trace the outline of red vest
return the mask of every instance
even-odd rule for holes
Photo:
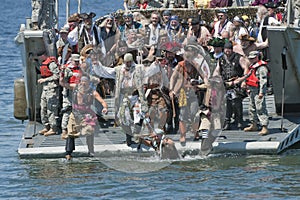
[[[43,62],[42,63],[42,64],[40,68],[41,77],[44,78],[46,78],[52,76],[53,74],[50,70],[49,68],[49,64],[53,62],[57,63],[56,62],[56,58],[54,57],[49,57]]]
[[[80,81],[81,76],[81,72],[79,67],[74,67],[72,68],[71,69],[73,74],[72,77],[69,78],[69,82],[70,84],[73,83],[78,84]]]
[[[256,75],[256,70],[261,66],[267,66],[267,62],[263,61],[264,60],[259,60],[258,62],[253,65],[252,65],[249,67],[251,71],[251,72],[250,76],[246,79],[246,84],[249,86],[258,88],[259,86],[259,80]]]

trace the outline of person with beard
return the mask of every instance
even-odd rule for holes
[[[198,82],[198,77],[200,76],[196,69],[192,64],[185,60],[184,60],[178,63],[175,68],[170,80],[170,98],[172,99],[176,98],[178,102],[178,106],[179,108],[177,113],[179,120],[180,142],[184,147],[186,140],[186,124],[189,119],[195,119],[196,112],[198,111],[198,101],[196,93],[197,88],[195,83]],[[195,135],[198,127],[199,121],[192,128]]]
[[[190,91],[190,95],[192,95],[193,99],[188,105],[190,105],[190,116],[192,120],[192,131],[194,134],[194,141],[197,141],[201,138],[205,139],[208,135],[208,131],[210,128],[210,121],[209,117],[210,107],[209,103],[210,101],[210,96],[208,88],[209,83],[209,79],[211,76],[211,70],[209,65],[207,61],[205,60],[204,55],[206,55],[205,50],[197,42],[197,38],[193,36],[188,39],[186,46],[184,48],[184,61],[189,64],[185,66],[188,67],[189,74],[193,76],[193,79],[190,80],[190,87],[195,94]]]
[[[67,27],[62,27],[59,32],[59,37],[56,43],[56,47],[59,52],[59,48],[60,49],[62,50],[65,46],[65,45],[69,45],[68,38],[68,33],[69,31]],[[61,58],[58,58],[58,60],[61,60]]]
[[[213,35],[214,38],[218,37],[222,37],[221,36],[224,31],[230,32],[230,28],[232,24],[232,22],[228,20],[227,10],[223,9],[220,9],[216,11],[216,16],[217,14],[218,21],[214,24]]]
[[[118,27],[120,32],[120,39],[124,41],[128,40],[127,39],[127,35],[129,30],[133,29],[136,30],[137,34],[140,34],[140,31],[143,27],[141,23],[135,22],[133,18],[133,14],[131,13],[125,13],[124,12],[123,17],[125,23],[122,25],[121,25]]]
[[[181,50],[181,46],[179,43],[173,42],[166,42],[160,46],[162,55],[166,56],[165,57],[165,61],[166,61],[164,70],[165,70],[169,80],[170,80],[171,77],[174,70],[174,69],[177,65],[177,64],[183,59],[178,56],[175,54]],[[166,127],[166,133],[172,134],[176,134],[179,129],[179,119],[178,102],[176,98],[172,98],[172,107],[169,112],[168,115]]]
[[[170,10],[165,10],[164,12],[163,10],[162,16],[162,20],[161,24],[164,29],[168,26],[169,22],[170,22],[171,12]]]
[[[202,24],[199,24],[202,22],[197,18],[192,18],[189,29],[187,35],[187,39],[192,36],[195,36],[197,39],[198,44],[202,46],[202,47],[206,47],[208,42],[211,38],[212,37],[210,33],[206,27]]]
[[[118,37],[118,33],[119,33],[114,21],[114,17],[110,15],[99,25],[100,33],[100,37],[104,43],[104,47],[107,55],[111,54],[110,53],[110,51],[113,46],[117,41]]]
[[[248,34],[248,31],[244,24],[244,22],[239,16],[235,16],[233,20],[233,25],[232,30],[230,34],[231,36],[230,41],[233,41],[235,45],[236,44],[240,44],[240,40],[239,37],[244,34]]]
[[[257,11],[257,20],[260,24],[259,29],[257,40],[257,42],[261,43],[264,42],[268,42],[267,27],[267,26],[272,25],[279,25],[280,23],[274,17],[270,16],[269,15],[267,8],[264,6],[259,6],[258,10]],[[267,46],[266,48],[262,49],[263,54],[263,58],[261,58],[265,61],[269,61],[270,57],[269,52],[269,50]],[[273,3],[269,4],[267,4],[269,8],[270,7],[276,7],[277,5]]]
[[[83,23],[73,29],[68,35],[68,40],[72,46],[74,46],[78,45],[78,52],[81,52],[82,48],[88,44],[93,44],[91,45],[103,47],[105,45],[101,44],[104,42],[99,37],[99,30],[98,28],[92,20],[96,15],[96,14],[92,12],[90,13],[83,13],[79,15],[83,20]],[[106,53],[104,48],[102,49],[103,53]]]
[[[162,29],[162,27],[160,24],[160,17],[159,13],[155,11],[151,13],[150,22],[150,24],[145,26],[145,31],[146,35],[145,44],[150,47],[152,46],[156,46],[158,44],[160,33]]]
[[[168,33],[169,39],[170,41],[177,42],[182,42],[182,35],[184,32],[182,27],[180,23],[179,22],[179,17],[176,15],[174,15],[170,17],[170,22],[167,26],[166,29]]]
[[[268,46],[268,42],[266,41],[261,43],[257,43],[255,39],[256,38],[251,37],[247,34],[244,34],[239,37],[241,44],[235,46],[240,46],[235,48],[240,50],[238,52],[242,55],[246,56],[247,57],[251,51],[254,51],[266,48]]]
[[[221,75],[225,85],[226,93],[226,113],[225,122],[222,130],[231,130],[231,120],[233,113],[235,118],[235,123],[238,129],[241,129],[243,125],[243,113],[242,102],[243,98],[242,93],[243,95],[242,85],[233,83],[235,80],[241,77],[248,72],[248,68],[249,64],[248,60],[243,58],[240,54],[233,52],[233,47],[232,42],[226,41],[223,47],[220,45],[214,47],[215,51],[215,56],[219,54],[218,58],[216,60],[217,66],[214,72],[216,74]]]

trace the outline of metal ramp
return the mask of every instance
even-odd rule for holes
[[[291,134],[288,134],[286,138],[280,142],[277,152],[278,154],[282,153],[288,149],[291,149],[297,145],[298,149],[300,146],[300,125],[297,125],[297,127],[293,129],[290,133]]]
[[[259,136],[257,132],[246,132],[233,128],[232,130],[222,131],[213,144],[213,148],[212,153],[229,153],[252,154],[279,154],[290,148],[300,148],[294,145],[299,144],[300,138],[300,133],[299,128],[300,120],[297,114],[284,116],[283,123],[288,132],[282,132],[280,128],[281,117],[276,114],[273,95],[270,95],[266,98],[270,117],[270,122],[269,126],[270,134],[263,136]],[[111,114],[104,116],[107,122],[101,122],[94,136],[95,151],[96,155],[103,156],[110,156],[115,155],[119,156],[126,155],[137,155],[138,151],[140,156],[145,156],[154,155],[154,149],[142,146],[142,153],[137,148],[137,146],[129,147],[125,144],[125,136],[120,127],[113,127],[114,113],[110,112]],[[42,158],[63,157],[65,150],[65,140],[60,139],[60,135],[56,135],[45,137],[36,133],[43,128],[40,123],[29,122],[19,147],[18,152],[21,158],[34,158],[38,157]],[[179,134],[171,135],[166,135],[175,141],[176,149],[183,155],[197,155],[201,146],[201,141],[193,141],[194,135],[188,131],[186,139],[186,145],[182,146],[179,142]],[[76,149],[73,156],[88,156],[87,151],[86,141],[85,137],[76,138]],[[244,110],[244,127],[250,121],[247,119],[248,113],[249,98],[243,100]],[[106,99],[110,111],[114,110],[113,103],[113,98]],[[141,132],[147,133],[148,129],[144,128]]]

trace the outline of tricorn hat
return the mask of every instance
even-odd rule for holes
[[[224,47],[225,41],[226,40],[218,37],[216,37],[212,38],[211,40],[209,40],[208,44],[209,46],[218,47]]]
[[[84,13],[80,14],[80,16],[82,19],[86,19],[93,18],[97,15],[96,14],[92,12],[88,13]]]
[[[85,57],[86,55],[90,53],[93,49],[93,45],[92,44],[88,44],[86,45],[82,48],[82,49],[80,53],[80,55]]]
[[[175,53],[181,49],[181,44],[176,42],[166,42],[162,44],[160,48],[163,50],[170,52],[171,52]]]
[[[216,10],[216,13],[222,13],[227,14],[227,9],[221,8],[223,9],[220,9]]]
[[[278,7],[280,5],[278,3],[272,2],[267,2],[269,3],[265,3],[264,5],[266,8],[270,8],[274,9]]]
[[[197,18],[192,18],[191,25],[199,25],[200,24],[200,20]]]
[[[257,40],[255,38],[251,37],[247,34],[243,34],[239,36],[239,39],[245,41],[249,41],[254,42]]]
[[[81,20],[81,16],[79,15],[81,14],[76,13],[72,14],[72,15],[68,17],[68,21],[69,23],[74,22],[80,22]]]

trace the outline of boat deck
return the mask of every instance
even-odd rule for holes
[[[299,114],[292,114],[284,115],[283,122],[284,131],[281,130],[281,116],[276,115],[274,104],[274,96],[270,94],[267,98],[267,107],[270,118],[270,122],[269,126],[270,134],[263,136],[259,136],[257,132],[245,132],[241,130],[234,129],[226,131],[222,131],[213,144],[213,148],[211,153],[230,153],[253,154],[275,154],[280,153],[290,148],[299,148],[300,134],[299,126],[300,122]],[[37,133],[42,129],[41,123],[29,122],[18,149],[18,152],[21,158],[40,158],[63,157],[65,150],[65,140],[61,139],[60,135],[55,135],[46,137]],[[143,155],[154,155],[154,149],[143,146],[139,150],[136,145],[129,148],[125,143],[125,136],[119,127],[108,126],[104,123],[96,132],[94,141],[95,147],[95,152],[96,156],[111,156],[111,154],[119,155],[140,153]],[[193,141],[194,136],[190,131],[187,134],[186,146],[182,146],[179,142],[179,134],[167,135],[174,140],[177,150],[183,155],[189,154],[194,155],[199,154],[201,141]],[[88,152],[86,144],[85,137],[76,138],[76,149],[73,154],[76,156],[88,156]],[[244,126],[248,126],[249,120],[247,119],[248,113],[249,98],[245,98],[243,102],[244,114]],[[107,99],[109,105],[112,105],[111,99]],[[111,118],[114,116],[106,116],[106,118]],[[147,127],[142,131],[147,132]]]

